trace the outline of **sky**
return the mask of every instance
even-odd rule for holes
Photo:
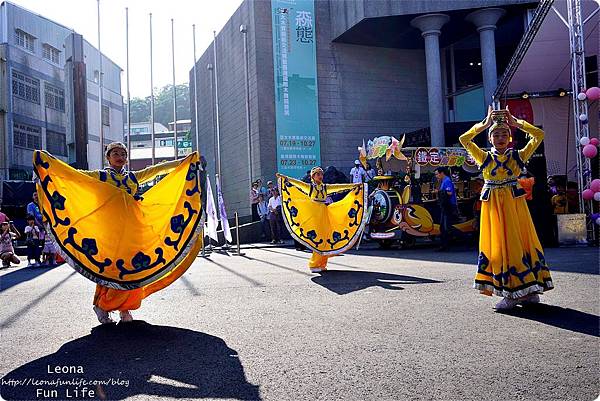
[[[153,42],[153,77],[155,89],[172,83],[171,18],[175,21],[174,33],[175,37],[175,79],[177,84],[189,82],[189,70],[193,67],[193,45],[192,24],[196,24],[196,55],[198,59],[210,44],[213,38],[213,29],[218,33],[242,2],[241,0],[100,0],[101,51],[124,70],[122,74],[122,95],[126,98],[126,81],[125,8],[129,8],[129,49],[130,71],[130,90],[131,98],[150,96],[150,78],[149,67],[150,53],[149,30],[149,13],[152,12]],[[96,47],[98,43],[97,8],[97,0],[11,0],[12,2],[75,30]]]

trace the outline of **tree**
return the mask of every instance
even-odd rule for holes
[[[144,99],[140,98],[135,98],[131,99],[130,105],[130,109],[131,119],[132,123],[145,122],[150,121],[150,96]],[[125,120],[128,118],[125,116]]]
[[[155,121],[168,127],[168,123],[173,121],[173,100],[172,85],[167,85],[157,90],[155,88],[155,98],[154,117]],[[135,98],[131,99],[131,105],[130,110],[132,123],[145,122],[150,122],[150,96],[143,98]],[[177,120],[186,119],[190,119],[190,114],[189,91],[188,84],[176,85],[177,115]]]

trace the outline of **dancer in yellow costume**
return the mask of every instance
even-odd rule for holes
[[[285,223],[291,235],[298,241],[314,251],[308,265],[312,273],[326,271],[327,262],[328,258],[342,253],[353,246],[362,233],[366,222],[367,184],[323,184],[323,171],[320,167],[316,167],[311,170],[311,183],[307,183],[282,175],[277,174],[282,198],[282,210]],[[341,200],[332,203],[328,201],[328,197],[342,192],[348,192]]]
[[[526,193],[517,180],[523,168],[545,136],[542,130],[522,120],[515,119],[508,110],[494,111],[490,107],[486,118],[460,137],[460,142],[480,166],[485,181],[481,194],[480,238],[478,264],[474,287],[487,295],[495,294],[504,298],[495,305],[497,310],[510,309],[521,303],[539,303],[539,294],[553,288],[550,272],[545,260],[544,253],[533,224],[525,198]],[[529,142],[519,151],[509,147],[511,140],[511,127],[516,127],[528,133]],[[493,146],[492,151],[484,151],[473,142],[474,138],[489,127],[489,140]]]
[[[135,172],[129,172],[124,167],[127,162],[127,148],[121,143],[110,143],[105,152],[109,167],[103,170],[93,171],[76,170],[46,152],[34,151],[34,170],[38,178],[37,189],[43,214],[49,221],[48,227],[66,261],[83,276],[97,283],[93,304],[99,321],[104,324],[113,322],[108,312],[119,310],[121,321],[132,321],[130,310],[140,308],[142,299],[167,286],[183,274],[194,260],[201,247],[202,211],[200,176],[202,170],[197,151],[184,159],[163,163]],[[156,176],[169,174],[141,196],[137,193],[139,185],[152,181]]]

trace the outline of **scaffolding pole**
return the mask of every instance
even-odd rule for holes
[[[582,194],[583,190],[589,187],[591,180],[591,164],[589,159],[583,156],[580,147],[580,141],[582,137],[589,137],[589,126],[587,122],[580,119],[582,115],[588,116],[588,108],[587,99],[582,101],[578,100],[577,95],[586,89],[585,64],[584,31],[584,25],[582,21],[582,17],[581,0],[567,0],[568,27],[570,43],[571,67],[571,77],[573,116],[576,149],[577,175],[579,202],[579,212],[589,216],[592,211],[592,205],[591,201],[585,201]],[[594,234],[593,223],[591,219],[587,219],[587,225],[588,239],[593,240]]]

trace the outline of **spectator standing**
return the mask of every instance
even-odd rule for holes
[[[456,193],[454,185],[448,174],[448,169],[445,167],[439,167],[435,169],[435,176],[439,183],[438,196],[438,201],[440,208],[440,219],[441,245],[438,251],[445,251],[448,249],[450,228],[456,215],[457,203]]]
[[[257,206],[258,208],[259,197],[259,193],[258,182],[256,181],[252,183],[252,187],[250,189],[250,199],[252,214],[252,222],[259,221],[259,216]]]
[[[269,201],[268,200],[272,195],[272,191],[276,188],[273,182],[274,181],[268,181],[267,184],[267,194],[265,197],[265,201]]]
[[[257,207],[261,225],[261,234],[262,238],[267,239],[269,238],[267,227],[269,226],[269,208],[268,203],[265,199],[265,197],[263,194],[259,194],[259,202]]]
[[[36,267],[40,265],[40,247],[41,231],[37,225],[34,216],[28,214],[27,219],[27,225],[24,231],[26,239],[28,264],[28,267]],[[34,263],[31,263],[33,259]]]
[[[259,178],[257,181],[258,186],[258,190],[259,194],[262,194],[263,196],[267,196],[268,192],[267,188],[264,187],[262,183],[262,179]]]
[[[281,222],[280,224],[282,218],[281,213],[281,200],[278,189],[274,188],[272,191],[272,196],[269,200],[268,204],[269,212],[269,221],[271,229],[271,243],[273,244],[277,243],[278,244],[284,243],[281,239]]]
[[[38,240],[38,245],[39,247],[43,246],[43,242],[46,235],[46,231],[44,223],[44,218],[41,212],[39,205],[38,193],[34,192],[32,196],[33,201],[28,204],[26,212],[28,216],[29,215],[33,216],[35,221],[35,225],[39,228],[40,236]]]
[[[352,183],[356,184],[357,183],[363,183],[367,181],[366,177],[366,173],[364,169],[361,165],[359,160],[355,160],[354,164],[356,165],[350,170],[350,175],[352,178]]]
[[[376,175],[376,172],[369,163],[367,163],[366,174],[366,179],[367,181],[371,181]]]
[[[39,205],[39,201],[37,192],[34,192],[32,198],[33,201],[28,204],[27,207],[26,213],[34,218],[36,224],[40,230],[43,230],[43,217],[41,213]]]
[[[547,184],[549,193],[552,195],[557,195],[559,191],[558,188],[558,186],[554,177],[555,176],[549,176],[547,179]]]

